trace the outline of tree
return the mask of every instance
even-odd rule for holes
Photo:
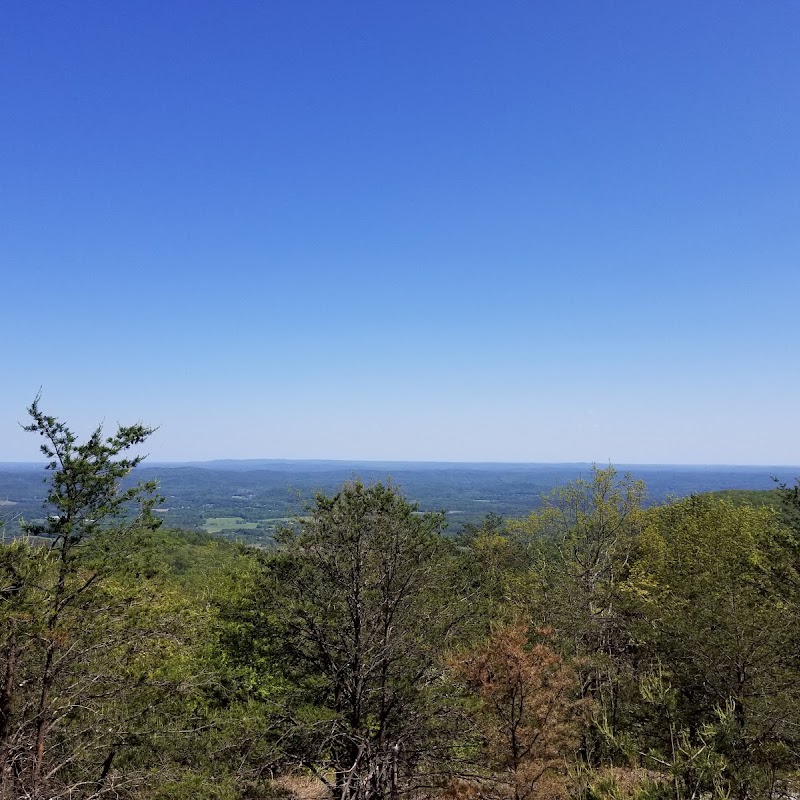
[[[119,659],[137,659],[143,632],[131,638],[132,615],[137,609],[136,597],[111,578],[122,564],[136,561],[136,548],[143,532],[158,525],[150,512],[155,501],[152,482],[121,488],[121,483],[143,458],[119,456],[147,439],[153,430],[142,425],[120,426],[115,434],[105,439],[99,426],[83,444],[63,422],[40,411],[38,396],[28,410],[31,422],[23,428],[42,437],[41,451],[49,461],[50,485],[46,501],[49,514],[44,525],[28,527],[29,532],[43,538],[50,546],[34,547],[20,542],[3,548],[0,558],[0,615],[3,621],[0,650],[0,797],[53,798],[64,796],[98,797],[105,789],[129,722],[122,722],[115,700],[131,677]]]
[[[282,664],[284,678],[303,689],[286,710],[291,731],[285,738],[289,755],[315,772],[340,800],[382,800],[421,783],[443,769],[456,734],[451,724],[449,688],[440,657],[463,610],[463,603],[448,594],[444,579],[448,545],[439,534],[443,526],[442,514],[419,514],[392,485],[366,485],[355,479],[330,498],[320,493],[299,529],[284,534],[280,553],[267,559],[267,606],[261,633],[272,639],[272,657]]]
[[[654,661],[661,663],[670,683],[669,727],[681,727],[694,737],[706,730],[704,745],[713,750],[718,763],[716,782],[734,798],[770,797],[795,768],[800,738],[797,727],[800,722],[800,629],[796,607],[787,592],[785,578],[795,558],[779,519],[772,509],[733,505],[729,501],[700,496],[655,511],[649,536],[662,542],[650,548],[646,562],[636,566],[638,581],[648,590],[641,593],[642,636]],[[710,792],[712,785],[700,786]]]
[[[459,556],[454,566],[458,578],[464,586],[464,592],[470,599],[470,627],[477,632],[476,640],[483,640],[501,620],[513,621],[530,609],[532,594],[536,591],[535,578],[531,569],[533,565],[532,551],[516,526],[510,532],[502,516],[488,513],[480,525],[466,524],[458,538]]]
[[[519,625],[510,625],[497,630],[485,644],[458,657],[454,665],[456,673],[476,692],[481,701],[478,713],[478,723],[483,736],[484,764],[492,773],[483,780],[471,782],[472,791],[459,793],[484,798],[523,800],[566,796],[567,763],[575,756],[586,702],[573,699],[577,689],[576,673],[544,641],[529,644],[526,627]]]
[[[545,507],[516,528],[516,535],[533,543],[538,552],[534,557],[537,589],[530,601],[530,614],[537,625],[552,627],[559,649],[578,664],[581,696],[592,700],[599,725],[614,730],[620,721],[622,686],[629,643],[620,606],[620,591],[643,520],[641,508],[645,492],[644,484],[627,475],[620,478],[614,468],[610,466],[604,469],[593,467],[590,480],[580,479],[556,490],[547,497]],[[595,765],[601,757],[598,737],[590,733],[584,738],[584,757]]]

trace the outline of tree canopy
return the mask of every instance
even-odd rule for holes
[[[779,486],[770,504],[750,503],[746,497],[698,496],[646,508],[644,484],[607,466],[558,489],[524,519],[489,518],[449,537],[443,513],[421,513],[393,483],[347,481],[333,494],[320,493],[268,550],[230,544],[196,532],[160,531],[152,513],[157,486],[134,481],[142,456],[133,453],[154,431],[141,424],[120,427],[108,437],[98,428],[82,442],[64,422],[43,413],[36,398],[25,429],[40,437],[49,480],[44,522],[28,526],[28,538],[0,542],[0,799],[113,798],[132,800],[290,800],[382,800],[410,795],[419,800],[585,800],[795,797],[800,789],[800,497],[797,487]]]

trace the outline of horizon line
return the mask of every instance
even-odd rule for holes
[[[574,461],[465,460],[415,459],[379,458],[287,458],[261,457],[249,458],[219,457],[207,459],[162,459],[149,461],[146,455],[140,465],[147,467],[162,466],[182,466],[205,465],[224,463],[316,464],[324,463],[345,466],[355,464],[407,464],[461,466],[558,466],[639,467],[774,467],[800,469],[800,464],[761,462],[744,463],[740,462],[657,462],[579,460]],[[48,464],[46,460],[2,460],[0,466],[16,465],[33,467]]]

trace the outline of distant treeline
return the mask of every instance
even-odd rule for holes
[[[519,518],[542,506],[543,498],[558,487],[591,474],[591,464],[435,464],[400,462],[307,462],[233,461],[191,465],[141,465],[124,485],[130,485],[137,480],[157,480],[163,500],[157,513],[166,526],[213,532],[269,547],[279,526],[288,518],[302,516],[318,491],[331,493],[357,473],[366,482],[393,480],[426,511],[447,513],[447,532],[450,536],[479,523],[488,513]],[[622,474],[629,472],[646,483],[645,505],[659,504],[674,498],[714,491],[768,491],[775,486],[773,477],[790,484],[800,472],[800,467],[721,467],[637,465],[617,468]],[[0,514],[10,535],[19,531],[19,521],[41,519],[46,491],[43,466],[0,464]]]

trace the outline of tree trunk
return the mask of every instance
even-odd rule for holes
[[[16,671],[17,651],[17,644],[12,640],[6,651],[6,667],[0,697],[0,793],[8,786],[11,774],[11,751],[9,739],[11,724],[12,706],[14,695],[14,683]]]

